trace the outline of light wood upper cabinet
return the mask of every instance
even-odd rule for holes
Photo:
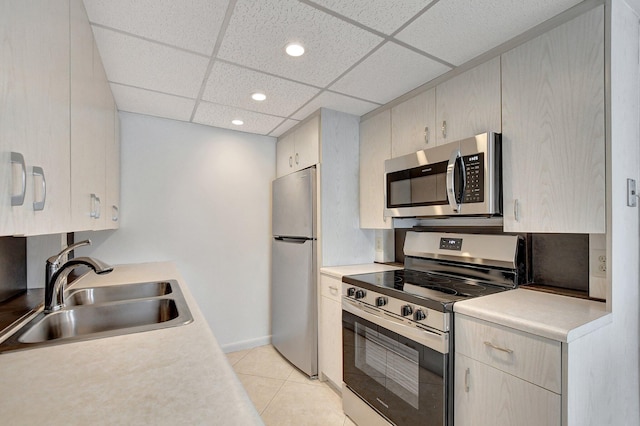
[[[26,235],[62,231],[68,226],[69,206],[69,60],[69,3],[63,0],[53,2],[41,0],[32,2],[16,1],[0,1],[0,149],[2,165],[0,169],[0,235]],[[12,206],[11,197],[25,192],[22,204]],[[18,153],[13,156],[24,160],[24,169],[20,162],[12,163],[12,152]]]
[[[501,132],[501,113],[500,58],[497,57],[436,86],[436,118],[436,145],[455,141],[489,131]]]
[[[393,227],[392,219],[383,217],[384,207],[384,161],[391,158],[391,110],[386,110],[360,123],[360,228],[389,229]]]
[[[417,95],[398,105],[394,106],[391,110],[391,156],[396,157],[412,153],[435,146],[436,146],[436,127],[435,123],[436,111],[436,106],[435,89],[431,89]]]
[[[120,218],[120,122],[115,102],[111,102],[113,118],[113,127],[114,131],[112,141],[107,141],[106,150],[106,209],[105,213],[106,229],[115,229],[119,228]]]
[[[604,8],[600,6],[502,55],[502,84],[504,191],[504,230],[510,232],[540,232],[605,233],[605,197]]]
[[[314,117],[298,126],[294,130],[278,140],[276,148],[276,172],[278,177],[306,168],[318,163],[320,156],[319,151],[320,129],[319,125],[320,121],[320,115],[315,115]]]
[[[88,230],[97,230],[116,227],[112,222],[114,199],[119,199],[119,178],[113,174],[119,173],[119,138],[116,134],[116,124],[115,105],[82,0],[71,0],[71,174],[71,209],[72,227],[73,231]],[[108,190],[108,180],[111,186]]]

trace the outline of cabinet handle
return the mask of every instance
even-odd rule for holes
[[[489,347],[496,350],[500,351],[510,354],[514,353],[513,352],[513,350],[507,348],[503,348],[495,345],[491,342],[488,341],[484,341],[484,344]]]
[[[516,222],[519,222],[519,203],[518,199],[515,199],[514,202],[513,212],[514,214],[514,218]]]
[[[47,192],[45,175],[43,170],[41,167],[33,166],[32,170],[32,174],[34,177],[39,176],[42,178],[42,192],[41,201],[33,201],[33,211],[40,211],[44,210],[46,199]]]
[[[447,136],[447,131],[446,126],[447,128],[446,122],[447,121],[443,120],[441,128],[443,138],[446,138]]]
[[[291,155],[289,158],[289,167],[292,167],[293,163],[293,158]]]
[[[338,291],[338,287],[336,286],[329,286],[329,290],[330,289],[332,293],[337,293]]]
[[[424,129],[424,138],[425,144],[428,144],[429,142],[429,128],[427,125]]]
[[[112,205],[112,221],[117,222],[119,219],[119,210],[117,206],[116,205]]]
[[[299,155],[297,152],[295,155],[295,161],[296,165],[299,165]]]
[[[97,219],[100,218],[100,203],[101,205],[100,199],[95,193],[91,193],[91,208],[90,217]]]
[[[468,367],[465,372],[464,383],[465,392],[467,392],[468,393],[470,389],[469,382],[470,384],[470,370]]]
[[[26,168],[24,158],[22,154],[17,152],[11,152],[11,157],[10,161],[12,165],[17,164],[21,165],[22,187],[21,192],[17,195],[12,195],[11,200],[11,206],[21,206],[24,202],[25,197],[26,193]]]

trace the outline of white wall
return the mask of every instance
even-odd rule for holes
[[[135,114],[121,113],[121,222],[119,230],[76,234],[76,241],[90,237],[94,247],[78,249],[76,255],[93,255],[106,262],[115,264],[170,260],[175,262],[224,350],[229,351],[267,343],[270,339],[270,302],[271,182],[275,176],[275,138],[267,137]]]

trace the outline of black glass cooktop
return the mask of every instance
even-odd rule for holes
[[[352,275],[343,277],[344,282],[356,285],[364,283],[386,289],[394,290],[400,294],[404,293],[443,303],[448,303],[504,291],[507,288],[477,282],[471,279],[452,277],[430,273],[405,269],[406,270],[398,270],[364,274]]]

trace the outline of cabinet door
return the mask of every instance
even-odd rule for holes
[[[106,220],[106,227],[109,229],[115,229],[119,228],[120,214],[120,123],[117,109],[115,103],[112,99],[111,103],[113,118],[113,125],[114,131],[112,141],[107,141],[106,156],[106,175],[107,181],[106,194],[107,198],[105,215],[107,215]]]
[[[95,222],[103,221],[105,193],[105,139],[104,132],[107,127],[105,123],[105,96],[100,63],[92,32],[83,4],[81,0],[71,0],[71,155],[71,207],[73,230],[90,230],[102,227]]]
[[[292,172],[294,164],[293,159],[295,149],[294,142],[294,133],[292,132],[278,139],[276,147],[276,172],[278,178]]]
[[[441,84],[436,87],[437,111],[436,130],[436,141],[437,145],[455,141],[489,131],[501,132],[500,65],[500,58],[498,57],[480,65]]]
[[[320,116],[318,114],[305,123],[302,124],[294,133],[294,144],[295,148],[294,157],[294,170],[297,171],[311,166],[318,163],[319,161]]]
[[[391,113],[392,135],[391,139],[392,157],[396,157],[416,152],[436,145],[435,124],[435,89],[430,89],[392,108]]]
[[[476,426],[510,426],[514,425],[525,426],[561,425],[561,396],[458,353],[455,356],[454,409],[454,419],[457,426],[471,425]]]
[[[342,282],[337,278],[321,274],[321,301],[320,309],[319,352],[320,370],[324,376],[340,389],[342,382],[342,311],[340,298]]]
[[[360,228],[387,229],[392,229],[392,219],[383,217],[384,205],[384,160],[391,158],[391,113],[388,109],[360,123]]]
[[[5,1],[0,3],[0,97],[0,149],[2,162],[0,184],[0,235],[50,233],[59,232],[65,228],[69,210],[69,26],[68,1],[37,1]],[[21,153],[25,163],[24,174],[26,185],[22,185],[22,168],[11,164],[11,152]],[[24,191],[25,196],[22,205],[11,207],[11,196]]]
[[[604,9],[600,6],[502,55],[503,115],[504,228],[508,232],[542,232],[605,233],[605,194],[604,25]]]

